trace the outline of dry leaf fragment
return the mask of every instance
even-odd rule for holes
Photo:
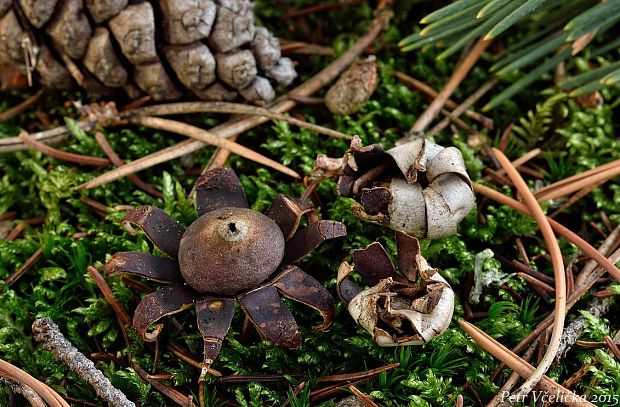
[[[342,263],[338,272],[337,283],[338,296],[347,304],[349,312],[355,321],[371,334],[376,343],[381,346],[418,345],[426,343],[446,330],[452,318],[454,303],[454,292],[448,283],[436,270],[429,266],[421,255],[418,240],[402,232],[397,232],[397,239],[399,271],[395,270],[388,255],[380,244],[376,242],[353,254],[355,265],[365,282],[372,286],[364,291],[348,278],[354,268],[346,262]],[[422,279],[422,284],[415,283],[415,277],[419,274]]]

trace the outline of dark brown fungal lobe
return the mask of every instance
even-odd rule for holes
[[[282,233],[274,221],[259,212],[244,208],[221,208],[207,213],[191,224],[183,236],[179,248],[179,265],[184,279],[188,284],[199,292],[232,295],[246,289],[256,287],[270,276],[283,260],[285,243]]]
[[[171,44],[188,44],[208,37],[210,33],[215,19],[217,8],[216,4],[210,0],[161,0],[160,3],[164,21],[164,36],[167,42]]]

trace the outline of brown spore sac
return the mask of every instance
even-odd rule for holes
[[[258,212],[244,208],[221,208],[205,214],[190,225],[181,239],[178,256],[181,273],[185,281],[193,288],[200,292],[224,295],[232,295],[245,290],[257,287],[275,271],[283,260],[285,243],[282,233],[273,220]]]

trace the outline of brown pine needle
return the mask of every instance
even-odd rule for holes
[[[95,138],[102,150],[110,160],[115,166],[119,167],[125,164],[123,160],[121,159],[108,142],[105,136],[100,132],[95,132]],[[133,174],[127,175],[127,179],[139,188],[157,198],[163,198],[163,194],[160,192],[153,186],[143,181],[137,175]]]
[[[418,118],[408,133],[414,134],[423,132],[437,115],[444,106],[446,102],[469,72],[481,55],[491,43],[493,40],[488,40],[480,39],[471,50],[460,65],[456,68],[448,82],[429,106]]]
[[[458,321],[461,328],[485,350],[504,363],[524,378],[531,377],[535,371],[534,367],[506,348],[490,336],[472,324],[462,320]],[[563,387],[546,376],[543,376],[537,386],[542,390],[558,396],[562,396],[563,403],[569,406],[582,407],[594,407],[594,405],[578,395]]]
[[[517,275],[518,276],[526,281],[532,285],[537,287],[552,295],[556,294],[555,293],[555,289],[547,284],[528,274],[522,272],[518,272]]]
[[[212,132],[184,123],[172,120],[145,116],[132,116],[128,118],[129,123],[171,132],[183,135],[204,143],[227,149],[236,154],[248,159],[277,170],[285,174],[296,178],[300,178],[299,174],[285,166],[254,151],[224,138],[218,136]],[[148,167],[143,165],[144,161],[147,156],[119,167],[107,173],[93,179],[77,187],[77,189],[90,189],[139,171]],[[180,143],[160,151],[173,152],[183,151],[178,147]]]
[[[540,189],[534,193],[538,200],[541,200],[541,195],[544,195],[555,189],[568,185],[570,185],[578,181],[591,176],[598,173],[615,168],[620,167],[620,159],[618,159],[605,164],[600,166],[566,178],[544,187]]]
[[[497,78],[494,78],[482,85],[481,87],[468,97],[458,106],[452,111],[450,117],[445,118],[427,132],[426,136],[430,137],[440,132],[447,127],[452,119],[458,117],[462,114],[481,98],[492,88],[497,84],[498,80]]]
[[[590,186],[594,184],[603,183],[608,181],[615,177],[620,175],[620,161],[618,165],[582,178],[571,183],[558,186],[537,195],[537,200],[541,202],[550,199],[557,199],[573,193]]]
[[[595,189],[607,181],[601,181],[588,185],[573,195],[559,206],[555,211],[549,215],[551,218],[555,218],[559,214],[567,209],[575,203],[592,192]]]
[[[41,89],[36,93],[17,105],[5,111],[0,113],[0,122],[6,121],[20,114],[25,111],[38,102],[45,93],[45,89]]]
[[[131,325],[131,319],[124,309],[118,302],[115,298],[112,291],[104,279],[98,271],[92,266],[88,266],[87,270],[93,279],[107,301],[114,310],[116,314],[119,318],[124,326]]]
[[[493,153],[502,166],[520,194],[537,223],[544,238],[551,258],[554,271],[555,283],[555,318],[551,338],[544,356],[536,369],[516,393],[519,395],[527,395],[544,375],[551,365],[558,351],[561,339],[566,312],[566,278],[562,254],[550,223],[536,199],[518,172],[501,150],[492,147]]]
[[[220,113],[239,114],[259,116],[263,116],[273,120],[277,120],[284,121],[299,127],[304,128],[335,138],[349,140],[353,140],[352,136],[343,133],[326,127],[307,122],[264,108],[237,103],[223,102],[182,102],[178,103],[170,103],[150,106],[136,109],[123,116],[123,117],[135,115],[154,116],[159,116],[183,114],[196,113]]]
[[[362,392],[353,385],[349,385],[348,388],[358,399],[364,406],[369,407],[379,407],[371,398]]]
[[[328,382],[351,381],[358,380],[367,378],[378,374],[384,371],[390,370],[400,366],[400,363],[393,363],[391,364],[362,372],[324,376],[317,379],[317,382]]]
[[[44,383],[38,380],[26,372],[7,362],[0,359],[0,375],[16,382],[21,383],[29,387],[33,390],[51,407],[70,407],[68,403],[55,391]]]
[[[604,340],[607,346],[618,362],[620,362],[620,350],[616,344],[613,341],[611,337],[607,335],[607,336],[604,337]]]
[[[615,279],[620,282],[620,270],[599,252],[588,243],[576,234],[555,220],[548,218],[551,227],[559,234],[568,240],[580,249],[586,256],[595,261],[611,275]],[[527,206],[497,191],[477,183],[473,182],[474,190],[479,193],[488,197],[500,203],[508,206],[526,215],[531,216],[531,213]]]
[[[88,156],[66,152],[51,147],[41,142],[37,141],[25,132],[21,132],[19,137],[25,144],[42,153],[64,161],[76,163],[82,165],[88,165],[100,167],[107,166],[111,164],[110,160],[104,158]]]
[[[143,381],[151,385],[164,395],[177,404],[183,407],[187,407],[190,406],[195,407],[195,404],[186,396],[175,389],[162,383],[157,380],[151,379],[146,371],[137,364],[133,363],[132,366],[136,373],[141,377]]]
[[[26,271],[36,263],[40,258],[44,252],[44,248],[40,247],[27,259],[25,263],[21,266],[12,274],[5,280],[8,286],[12,285],[20,279]]]
[[[421,92],[430,98],[436,98],[439,92],[425,83],[402,72],[395,71],[393,75],[407,86],[407,87],[412,88]],[[492,119],[472,110],[467,110],[463,113],[469,118],[477,121],[487,128],[492,129],[493,127],[493,121]],[[447,109],[453,110],[457,108],[458,104],[454,101],[448,98],[445,105]]]

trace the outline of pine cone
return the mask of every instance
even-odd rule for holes
[[[187,90],[201,100],[233,100],[239,95],[249,102],[261,105],[268,103],[275,97],[273,83],[287,87],[297,76],[291,60],[281,56],[279,41],[265,27],[256,27],[252,3],[248,0],[154,0],[137,2],[124,0],[0,0],[0,63],[16,68],[26,74],[28,69],[42,85],[54,89],[69,89],[75,81],[88,92],[101,96],[123,89],[132,99],[144,93],[158,101],[179,99]]]

